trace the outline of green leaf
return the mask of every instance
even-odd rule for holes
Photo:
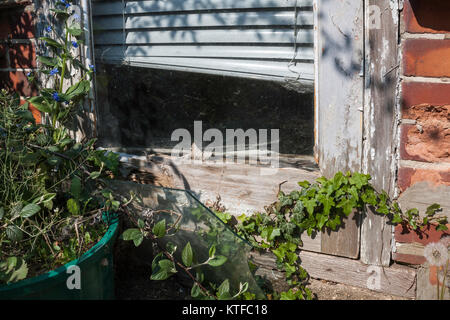
[[[101,174],[101,172],[99,171],[95,171],[91,173],[89,177],[90,179],[94,180],[98,178]]]
[[[298,185],[303,188],[308,188],[311,184],[310,182],[305,180],[305,181],[298,182]]]
[[[55,58],[53,58],[45,56],[38,56],[38,60],[42,63],[50,67],[54,67],[57,66],[58,62],[59,61]]]
[[[448,227],[444,224],[439,224],[436,228],[437,231],[444,231],[448,230]]]
[[[208,262],[208,264],[214,267],[217,267],[223,265],[227,260],[228,259],[224,256],[223,256],[220,255],[215,257]]]
[[[30,103],[37,109],[41,112],[47,113],[51,113],[52,112],[52,108],[50,104],[46,101],[44,97],[40,96],[36,97],[33,97],[26,100]]]
[[[209,251],[209,258],[211,258],[215,255],[216,249],[215,245],[212,245]]]
[[[71,181],[70,193],[75,199],[79,199],[81,195],[82,189],[81,180],[79,177],[75,176],[74,176]]]
[[[152,274],[150,279],[153,280],[165,280],[167,279],[172,275],[170,274],[164,270],[160,270],[160,271],[154,274]]]
[[[11,224],[6,227],[6,234],[8,238],[9,239],[14,242],[16,242],[22,240],[23,236],[23,233],[16,225],[12,224]]]
[[[158,264],[161,269],[161,270],[165,271],[170,274],[171,273],[176,273],[176,269],[174,264],[171,260],[167,259],[163,259],[158,262]]]
[[[398,214],[394,214],[394,216],[392,220],[392,223],[397,224],[402,222],[403,220],[400,214],[396,213]]]
[[[20,215],[23,218],[27,218],[32,216],[41,210],[41,208],[39,205],[31,203],[22,208]]]
[[[200,296],[202,293],[202,291],[199,286],[195,283],[192,288],[191,291],[191,296],[192,298],[196,298]]]
[[[126,241],[128,241],[132,240],[134,243],[137,248],[142,242],[143,240],[143,235],[140,229],[134,228],[129,228],[122,233],[122,239]]]
[[[67,28],[67,30],[71,35],[76,36],[80,36],[83,32],[83,31],[78,24],[72,24],[71,26]]]
[[[2,280],[8,284],[9,283],[16,282],[25,279],[28,273],[28,268],[26,262],[21,258],[13,257],[9,257],[4,261],[0,261],[0,280]]]
[[[152,229],[152,233],[158,238],[161,238],[165,236],[166,232],[166,220],[164,219],[162,220],[161,220],[157,223],[156,223]]]
[[[145,223],[142,219],[138,219],[137,224],[140,229],[144,229],[145,225]]]
[[[303,201],[304,206],[306,207],[307,211],[310,215],[313,215],[315,207],[316,207],[316,200],[314,199],[309,199],[311,200],[307,200]]]
[[[193,257],[193,253],[192,248],[189,241],[184,248],[182,252],[182,259],[183,263],[186,267],[190,267],[192,265]]]
[[[67,202],[67,208],[69,212],[73,215],[79,215],[80,213],[80,208],[79,204],[77,200],[73,198],[70,198]]]
[[[426,215],[429,216],[433,216],[437,211],[441,209],[441,205],[440,205],[436,203],[431,205],[426,209]]]
[[[176,251],[177,247],[174,243],[170,242],[169,241],[166,245],[166,249],[172,256]]]
[[[217,294],[219,298],[223,297],[227,295],[229,295],[230,287],[229,280],[227,279],[225,279],[219,287],[217,293]]]
[[[55,48],[60,48],[60,49],[64,48],[64,45],[56,41],[55,40],[48,37],[43,37],[39,38],[39,39],[46,42],[47,44],[48,45]]]
[[[91,85],[89,80],[83,80],[76,83],[67,89],[65,93],[67,99],[70,100],[78,96],[87,94],[90,90],[90,85]]]

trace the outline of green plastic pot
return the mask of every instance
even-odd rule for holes
[[[115,216],[108,219],[109,227],[107,231],[100,241],[78,259],[72,261],[59,268],[38,276],[20,281],[16,283],[0,286],[0,300],[105,300],[114,299],[114,279],[113,256],[113,247],[118,231],[118,218]],[[68,289],[77,283],[74,279],[77,269],[72,266],[78,266],[80,283],[81,283],[80,289],[76,288]]]

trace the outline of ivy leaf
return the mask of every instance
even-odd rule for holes
[[[27,218],[32,216],[41,210],[41,208],[39,205],[31,203],[22,208],[20,215],[23,218]]]
[[[166,232],[166,220],[164,219],[162,220],[161,220],[157,223],[156,223],[152,229],[152,233],[158,238],[161,238],[165,236]]]
[[[320,196],[318,200],[323,204],[323,213],[327,216],[328,216],[333,205],[335,204],[333,198],[329,196]]]
[[[281,232],[279,228],[274,228],[276,229],[273,229],[268,238],[269,242],[270,241],[274,239],[276,238],[274,237],[280,236]]]
[[[369,178],[369,176],[356,172],[355,172],[349,179],[350,184],[354,185],[359,189],[368,184]]]
[[[183,263],[186,267],[190,267],[192,265],[193,259],[193,253],[192,248],[190,244],[190,242],[188,242],[184,248],[182,252],[182,259]]]
[[[444,231],[448,230],[448,227],[444,224],[439,224],[436,228],[437,231]]]
[[[228,259],[224,256],[219,255],[219,256],[214,257],[213,259],[208,262],[208,264],[214,267],[217,267],[223,265],[227,260]]]
[[[328,216],[324,214],[320,214],[322,215],[317,215],[316,220],[317,218],[317,226],[320,231],[322,228],[328,220]]]
[[[303,188],[308,188],[311,184],[310,182],[305,180],[306,181],[298,182],[298,185]]]
[[[426,215],[429,216],[433,216],[437,211],[441,209],[441,205],[440,205],[436,203],[431,205],[426,209]]]
[[[395,213],[397,214],[394,214],[394,216],[392,220],[392,223],[397,224],[402,222],[403,220],[400,214],[399,213]]]
[[[313,215],[315,207],[316,207],[316,200],[314,199],[309,199],[311,200],[307,200],[303,201],[304,206],[306,207],[307,211],[310,215]]]

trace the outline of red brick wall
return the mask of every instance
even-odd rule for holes
[[[450,197],[450,156],[450,9],[450,0],[404,0],[404,6],[402,24],[402,49],[403,59],[402,63],[401,106],[401,112],[402,122],[400,130],[400,165],[398,169],[398,184],[400,192],[404,192],[409,188],[420,182],[428,182],[430,187],[437,186],[449,186],[447,197]],[[430,228],[422,235],[397,227],[395,231],[396,242],[401,244],[408,243],[415,243],[424,246],[428,243],[437,241],[442,237],[443,233]],[[420,264],[424,262],[423,256],[418,256],[394,253],[393,258],[398,261],[416,264]]]
[[[35,26],[35,19],[33,15],[33,5],[26,1],[17,1],[16,3],[9,1],[9,7],[4,7],[0,6],[0,88],[19,93],[22,98],[36,95],[37,91],[35,86],[29,83],[27,76],[29,72],[35,70],[36,66],[36,49]],[[31,108],[38,121],[40,121],[40,114],[33,108]]]

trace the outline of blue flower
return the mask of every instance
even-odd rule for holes
[[[89,68],[93,71],[95,71],[95,66],[91,64],[89,64]]]
[[[29,77],[31,76],[31,72],[29,72],[26,74],[28,78]]]
[[[76,41],[72,41],[72,44],[74,48],[78,48],[78,43]]]
[[[59,72],[58,68],[55,68],[50,71],[50,75],[52,76],[58,73]]]
[[[55,92],[52,94],[53,99],[58,102],[62,100],[61,99],[58,94],[59,93]]]
[[[76,13],[75,14],[74,13],[72,17],[77,21],[80,21],[81,20],[80,16]]]
[[[50,26],[49,25],[46,29],[47,32],[51,32],[52,31],[52,27]]]

